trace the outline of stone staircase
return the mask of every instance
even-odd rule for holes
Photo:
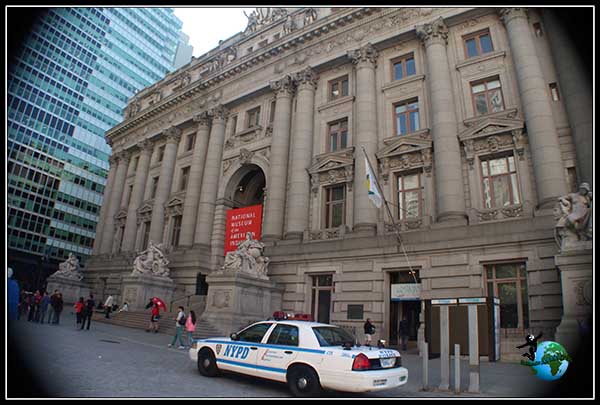
[[[117,313],[111,313],[110,319],[105,318],[104,311],[99,311],[94,313],[92,320],[98,322],[145,330],[149,327],[150,319],[150,311],[132,311]],[[208,322],[203,320],[197,320],[196,329],[193,336],[197,339],[203,339],[213,337],[220,337],[225,335],[221,331]],[[161,312],[159,323],[159,332],[173,335],[175,332],[175,319],[177,314],[173,312]]]

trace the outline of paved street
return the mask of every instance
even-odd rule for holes
[[[93,323],[90,331],[81,331],[75,328],[74,316],[66,313],[61,320],[61,325],[35,324],[21,320],[9,331],[14,336],[18,336],[28,353],[24,360],[48,396],[61,397],[263,397],[275,398],[292,396],[284,384],[230,374],[213,379],[200,376],[195,363],[189,360],[187,351],[166,348],[172,337],[165,334],[150,334],[140,330],[100,323]],[[552,383],[545,383],[532,376],[528,368],[514,364],[482,362],[481,371],[482,396],[543,396]],[[391,391],[369,394],[351,394],[336,392],[325,392],[324,397],[355,397],[359,398],[376,397],[455,396],[454,394],[435,391],[421,392],[421,360],[416,354],[403,355],[403,365],[409,369],[409,381],[405,386]],[[439,359],[432,359],[430,363],[430,386],[439,385]],[[468,363],[462,361],[462,388],[468,387]],[[479,395],[461,393],[459,397],[474,397]],[[451,388],[455,378],[451,374]],[[9,385],[11,369],[9,364]]]

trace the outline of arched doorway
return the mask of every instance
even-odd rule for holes
[[[240,208],[254,205],[263,204],[264,200],[264,193],[266,184],[265,175],[261,168],[253,164],[249,164],[241,167],[232,177],[228,186],[225,197],[232,202],[232,208]]]

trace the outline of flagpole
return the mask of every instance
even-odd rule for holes
[[[373,175],[375,182],[384,203],[386,207],[386,209],[394,227],[396,236],[399,243],[402,248],[405,257],[407,261],[409,267],[409,271],[412,276],[414,280],[415,284],[417,284],[416,277],[411,265],[402,240],[401,236],[399,232],[398,225],[394,219],[390,208],[388,202],[383,193],[383,190],[379,183],[379,182],[369,158],[363,145],[361,145],[364,154],[368,164],[370,166],[371,170],[370,170]],[[385,220],[384,225],[385,227]]]

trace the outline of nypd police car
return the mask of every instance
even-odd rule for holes
[[[230,371],[287,383],[294,396],[315,396],[323,389],[353,392],[365,392],[385,390],[395,388],[407,382],[408,370],[401,366],[401,357],[398,351],[381,347],[353,346],[354,337],[344,329],[333,325],[311,322],[282,320],[284,321],[261,321],[253,324],[227,338],[213,338],[196,340],[189,352],[190,359],[197,362],[199,373],[210,378],[218,375],[220,370]]]

